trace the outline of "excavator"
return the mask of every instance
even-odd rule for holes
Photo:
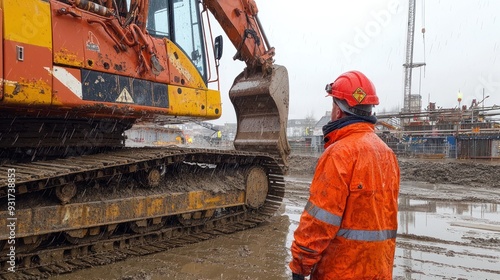
[[[0,182],[0,276],[43,277],[119,260],[123,258],[156,252],[256,226],[272,217],[281,204],[285,191],[284,176],[290,151],[286,135],[288,108],[288,76],[286,67],[274,64],[275,51],[264,34],[255,1],[248,0],[0,0]],[[229,95],[237,116],[237,129],[233,150],[195,149],[183,146],[153,147],[126,147],[124,132],[137,123],[168,124],[209,121],[221,117],[222,109],[218,67],[223,49],[222,36],[213,38],[210,22],[214,17],[236,49],[233,59],[244,61],[245,67],[234,79]]]

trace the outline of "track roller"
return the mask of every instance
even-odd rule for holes
[[[165,224],[166,220],[160,217],[157,218],[147,219],[135,221],[129,223],[129,226],[132,231],[136,233],[144,233],[152,231],[155,231],[162,228]]]
[[[158,167],[152,168],[146,171],[141,181],[144,186],[147,187],[151,188],[155,188],[159,186],[163,177],[166,172],[166,167],[162,165]]]
[[[60,200],[61,204],[65,204],[67,203],[76,195],[77,189],[76,185],[73,183],[69,183],[61,186],[57,186],[55,190],[56,197]]]
[[[186,226],[202,225],[206,223],[214,214],[215,213],[215,209],[208,209],[210,210],[198,211],[190,213],[185,213],[178,216],[178,219],[180,223]]]
[[[246,204],[251,208],[256,209],[264,205],[268,191],[269,185],[268,178],[264,169],[258,166],[254,166],[249,168],[247,173],[246,180]]]
[[[81,229],[77,229],[69,231],[65,231],[64,234],[65,238],[69,243],[74,244],[80,244],[84,242],[93,242],[100,239],[106,237],[109,231],[110,230],[104,230],[100,227],[90,227],[92,228]]]

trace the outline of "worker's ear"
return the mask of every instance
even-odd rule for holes
[[[336,109],[337,115],[337,119],[339,119],[345,116],[346,115],[339,107],[337,111]]]
[[[344,113],[336,103],[333,104],[335,104],[334,107],[336,107],[333,111],[335,119],[339,119],[345,116],[345,114]]]
[[[351,116],[351,115],[341,110],[340,109],[341,113],[341,118],[342,118],[346,117]]]
[[[342,117],[342,112],[338,106],[335,102],[333,102],[331,114],[331,121],[333,121],[337,120]]]

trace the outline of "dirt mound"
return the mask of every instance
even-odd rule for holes
[[[489,187],[500,188],[500,175],[497,174],[500,169],[500,163],[490,162],[478,162],[448,159],[444,160],[405,159],[404,159],[399,159],[402,180],[407,181],[419,181],[433,183],[454,184],[465,185],[473,187]],[[313,175],[318,158],[313,156],[293,155],[289,157],[289,171],[290,175]]]
[[[500,176],[498,173],[500,166],[486,162],[472,162],[455,160],[449,161],[431,161],[404,159],[400,161],[400,167],[403,180],[421,181],[433,183],[446,183],[464,185],[475,187],[489,187],[500,188]]]
[[[310,175],[314,174],[314,173],[318,159],[318,157],[312,156],[294,155],[292,155],[288,157],[289,169],[288,173],[291,175]]]

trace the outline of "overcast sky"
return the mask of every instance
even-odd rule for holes
[[[290,98],[289,119],[300,119],[312,114],[317,120],[331,109],[331,99],[325,97],[324,87],[342,73],[351,70],[359,70],[365,73],[375,85],[381,104],[375,108],[378,113],[399,111],[403,104],[404,70],[402,65],[405,61],[408,12],[408,0],[358,0],[346,1],[334,0],[300,1],[278,0],[256,0],[259,10],[259,16],[271,45],[276,49],[275,63],[288,68],[290,83]],[[483,87],[488,98],[484,101],[485,106],[500,105],[500,19],[497,14],[500,10],[500,0],[417,0],[414,51],[414,62],[425,62],[427,67],[413,69],[412,94],[422,94],[422,104],[425,109],[429,101],[445,108],[458,106],[457,96],[459,91],[463,94],[462,104],[471,105],[472,99],[483,100]],[[235,50],[226,37],[224,48],[224,56],[221,62],[221,86],[223,102],[223,117],[214,123],[236,122],[234,110],[227,94],[234,78],[245,67],[242,62],[232,60]],[[421,30],[425,26],[425,45]]]

